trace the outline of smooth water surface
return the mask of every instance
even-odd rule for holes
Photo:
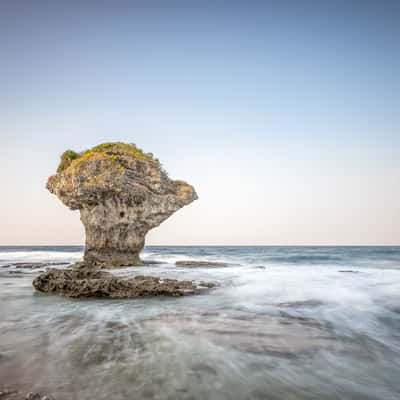
[[[12,262],[74,262],[82,257],[82,247],[0,247],[0,384],[13,385],[27,391],[44,391],[59,400],[114,399],[319,399],[373,399],[398,400],[400,396],[400,247],[146,247],[142,259],[162,261],[156,265],[124,268],[114,272],[122,274],[147,274],[184,279],[206,280],[219,283],[219,287],[207,294],[180,298],[154,298],[123,300],[74,300],[35,292],[31,283],[37,271],[1,267]],[[178,260],[208,260],[232,263],[230,267],[210,268],[177,268],[174,263]]]

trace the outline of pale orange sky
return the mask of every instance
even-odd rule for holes
[[[383,163],[372,157],[376,150],[365,149],[356,156],[350,153],[332,154],[322,157],[322,149],[291,146],[276,143],[274,148],[267,146],[245,149],[228,142],[221,148],[214,148],[205,153],[197,154],[191,146],[181,148],[179,153],[172,152],[168,144],[163,152],[161,143],[158,152],[148,144],[142,147],[147,151],[155,151],[172,177],[185,179],[195,186],[200,199],[176,213],[147,235],[147,244],[168,244],[185,245],[208,244],[253,245],[361,244],[400,245],[400,225],[399,206],[400,202],[399,169],[395,167],[396,161],[387,160]],[[57,166],[59,153],[65,148],[68,138],[64,138],[64,143],[59,149],[32,144],[10,152],[2,160],[1,176],[2,188],[0,215],[0,245],[45,244],[82,244],[84,239],[83,228],[79,220],[79,212],[69,210],[53,195],[44,188],[47,176],[54,172]],[[106,138],[100,137],[92,143],[102,142]],[[118,140],[126,138],[107,138]]]

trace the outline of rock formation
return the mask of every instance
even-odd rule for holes
[[[35,278],[32,285],[39,291],[47,293],[60,294],[68,297],[79,298],[83,297],[110,298],[132,298],[154,296],[179,296],[199,294],[212,288],[216,285],[209,282],[200,282],[196,283],[192,281],[171,279],[162,279],[158,277],[138,275],[133,277],[123,277],[117,276],[105,271],[88,268],[83,265],[81,268],[77,267],[68,270],[50,269]]]
[[[48,190],[55,195],[70,209],[80,211],[81,220],[85,228],[86,240],[84,259],[86,266],[108,267],[112,266],[135,265],[140,263],[139,254],[144,245],[146,232],[160,224],[177,210],[198,198],[193,187],[183,181],[171,180],[152,154],[145,153],[132,144],[116,143],[105,143],[78,154],[68,149],[62,156],[57,174],[50,177],[47,183]]]

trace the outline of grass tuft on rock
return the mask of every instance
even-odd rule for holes
[[[61,156],[60,164],[59,165],[57,169],[57,171],[58,173],[64,171],[71,163],[71,162],[79,157],[79,154],[72,150],[66,150]]]
[[[57,169],[58,173],[62,172],[70,166],[73,160],[75,165],[90,158],[95,155],[100,155],[118,163],[119,164],[118,168],[123,170],[123,165],[119,163],[118,156],[130,156],[140,160],[155,163],[160,166],[160,164],[158,160],[154,158],[152,153],[146,153],[134,144],[118,142],[108,142],[97,145],[92,148],[79,153],[72,150],[67,150],[62,154],[60,163]]]

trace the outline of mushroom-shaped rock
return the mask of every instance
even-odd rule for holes
[[[49,177],[46,188],[72,210],[80,210],[81,220],[85,228],[86,238],[84,261],[86,265],[101,266],[113,266],[134,265],[140,263],[139,253],[144,245],[146,232],[159,225],[177,210],[198,198],[193,187],[181,180],[171,180],[153,155],[142,151],[133,144],[117,143],[105,143],[80,153],[69,150],[63,153],[56,175]]]

